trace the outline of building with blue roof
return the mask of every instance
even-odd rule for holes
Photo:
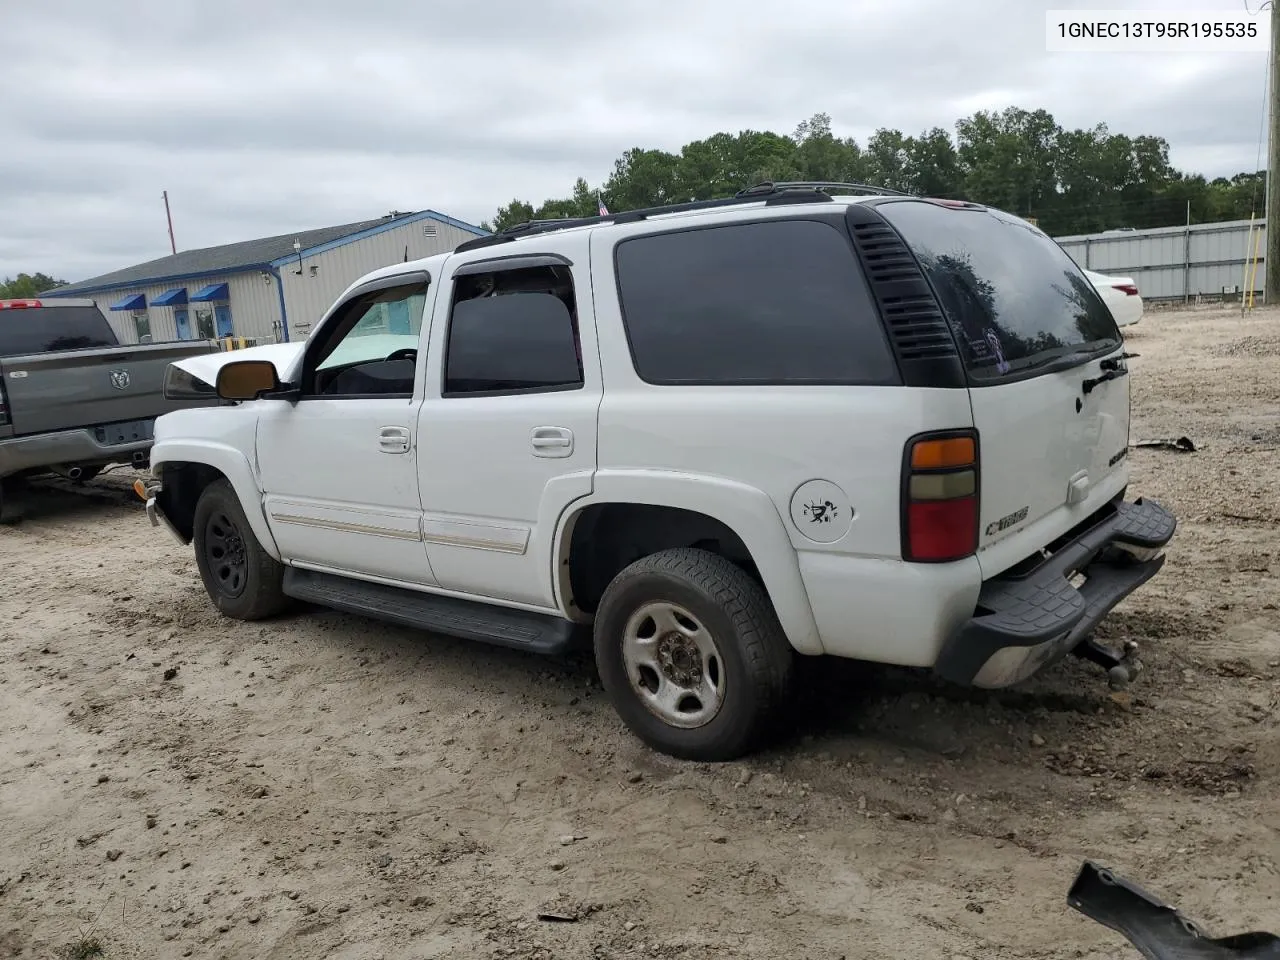
[[[189,250],[51,290],[46,295],[94,298],[123,343],[243,337],[263,344],[303,338],[348,285],[369,271],[398,262],[414,260],[451,250],[464,241],[487,233],[483,229],[430,210],[405,213],[396,211],[377,219],[194,250]]]

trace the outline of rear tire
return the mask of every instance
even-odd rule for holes
[[[220,479],[209,485],[200,496],[194,514],[193,539],[197,563],[204,586],[214,604],[223,615],[236,619],[250,621],[266,618],[284,611],[291,603],[282,590],[284,566],[266,553],[254,534],[234,489],[226,479]]]
[[[650,555],[626,567],[606,588],[595,617],[594,643],[598,672],[614,707],[629,729],[652,748],[677,758],[709,762],[733,761],[756,747],[773,725],[790,694],[794,655],[763,588],[744,571],[716,553],[680,547]]]

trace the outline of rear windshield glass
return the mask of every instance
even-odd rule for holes
[[[116,346],[118,341],[103,314],[94,306],[60,306],[46,305],[38,308],[0,309],[0,356],[12,356],[57,351]]]
[[[1121,337],[1111,314],[1088,279],[1060,246],[1032,225],[1000,211],[950,208],[920,200],[884,203],[877,210],[899,231],[915,253],[937,293],[972,375],[981,381],[1016,376],[1057,361],[1085,360],[1118,346]]]

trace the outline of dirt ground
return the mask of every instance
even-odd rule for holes
[[[0,534],[0,956],[51,957],[84,938],[99,938],[107,958],[739,958],[1136,958],[1117,936],[1068,909],[1064,896],[1083,858],[1093,858],[1152,889],[1218,934],[1280,926],[1280,312],[1150,312],[1131,336],[1135,440],[1188,435],[1197,453],[1134,448],[1132,489],[1172,504],[1182,521],[1164,572],[1109,619],[1106,637],[1139,641],[1147,670],[1126,696],[1111,697],[1100,670],[1072,659],[1018,690],[988,694],[945,687],[918,673],[839,663],[809,664],[801,712],[775,746],[746,762],[719,766],[678,763],[647,751],[621,729],[587,660],[549,661],[318,611],[256,626],[219,619],[205,599],[190,553],[150,527],[120,472],[78,489],[63,481],[36,485],[25,522]]]

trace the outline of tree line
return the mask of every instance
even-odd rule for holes
[[[982,202],[1034,220],[1050,235],[1061,236],[1124,227],[1158,227],[1194,223],[1248,218],[1253,211],[1262,216],[1265,170],[1215,179],[1176,170],[1169,161],[1169,145],[1161,136],[1113,134],[1104,123],[1089,129],[1066,130],[1045,110],[980,111],[956,122],[954,136],[938,126],[914,136],[879,128],[865,143],[833,135],[830,116],[821,112],[800,123],[790,135],[751,130],[719,134],[684,145],[678,153],[639,147],[624,152],[605,181],[594,186],[580,176],[567,197],[549,199],[537,206],[518,198],[500,208],[485,228],[500,229],[528,220],[594,216],[601,201],[613,212],[678,202],[726,197],[755,182],[788,180],[868,183],[914,194]]]
[[[42,273],[38,272],[34,274],[19,273],[16,278],[4,278],[0,283],[0,299],[34,299],[42,292],[56,287],[65,285],[66,281],[55,279]]]

